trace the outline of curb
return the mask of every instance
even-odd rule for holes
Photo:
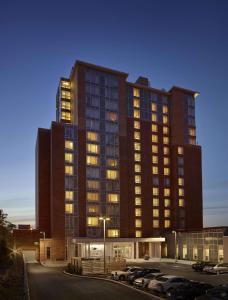
[[[79,275],[75,274],[71,274],[65,271],[63,271],[64,274],[69,276],[76,277],[80,278],[89,279],[101,280],[109,282],[116,284],[121,285],[130,289],[132,289],[137,292],[148,296],[153,297],[154,300],[162,300],[164,299],[159,297],[146,292],[135,288],[131,286],[125,284],[119,281],[115,281],[110,279],[105,278],[101,278],[93,276]]]

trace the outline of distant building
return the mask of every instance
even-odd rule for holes
[[[107,255],[130,258],[143,257],[147,254],[152,257],[160,257],[162,245],[166,235],[174,230],[191,231],[202,229],[202,189],[201,148],[196,141],[195,108],[195,98],[198,92],[174,86],[168,91],[152,88],[147,78],[141,77],[134,83],[127,81],[128,74],[83,62],[77,61],[73,67],[69,78],[61,78],[58,89],[56,101],[56,121],[52,123],[50,129],[38,129],[36,149],[36,227],[45,234],[44,257],[56,260],[65,259],[70,256],[101,256],[103,252],[103,224],[98,217],[107,216],[111,219],[106,222]]]

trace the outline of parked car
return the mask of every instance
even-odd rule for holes
[[[191,282],[183,283],[185,284],[176,287],[167,291],[166,296],[168,299],[177,300],[193,300],[196,298],[194,297],[200,296],[205,294],[207,290],[211,289],[214,287],[210,284],[200,282],[192,281]]]
[[[146,289],[148,285],[149,281],[160,277],[167,274],[162,273],[150,273],[143,277],[140,277],[134,280],[134,287],[139,288],[144,288]]]
[[[143,268],[142,270],[138,270],[131,274],[127,276],[127,280],[129,284],[133,284],[133,283],[136,278],[143,277],[148,274],[151,273],[158,273],[161,271],[157,268]]]
[[[121,270],[116,270],[111,272],[111,278],[116,279],[122,280],[126,280],[127,276],[133,273],[138,270],[139,270],[143,269],[138,267],[132,266],[134,267],[127,267]]]
[[[206,261],[199,261],[193,264],[192,265],[192,269],[198,272],[202,272],[204,268],[208,266],[208,267],[212,267],[216,265],[217,264]]]
[[[228,298],[228,284],[223,284],[225,285],[220,285],[213,288],[214,289],[209,289],[206,294],[195,298],[195,300],[227,300]]]
[[[165,294],[172,289],[184,284],[185,283],[189,282],[190,281],[182,277],[171,275],[165,275],[150,281],[148,285],[148,290],[150,290],[154,292]]]
[[[208,266],[203,269],[203,271],[207,272],[208,273],[218,274],[223,273],[227,273],[228,271],[228,263],[220,263],[214,266]]]

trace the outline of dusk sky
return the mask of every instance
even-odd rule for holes
[[[0,142],[0,205],[14,223],[34,223],[35,207],[35,141],[38,127],[50,128],[50,122],[55,119],[55,99],[59,78],[68,76],[75,60],[81,60],[123,71],[129,73],[129,81],[135,81],[139,75],[149,77],[152,87],[169,89],[173,85],[180,86],[199,91],[200,95],[196,101],[197,140],[202,147],[203,165],[204,226],[228,225],[228,116],[228,99],[227,95],[228,81],[228,1],[224,0],[171,1],[167,0],[129,1],[86,1],[21,1],[1,1],[0,12],[0,99],[1,103],[0,116],[1,137]]]

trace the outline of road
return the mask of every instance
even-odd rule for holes
[[[117,284],[105,281],[93,279],[89,279],[73,277],[63,274],[61,268],[45,267],[42,266],[38,264],[28,264],[28,277],[30,297],[31,300],[101,300],[116,300],[120,299],[127,300],[144,300],[159,299],[156,297],[140,293],[136,290]]]

